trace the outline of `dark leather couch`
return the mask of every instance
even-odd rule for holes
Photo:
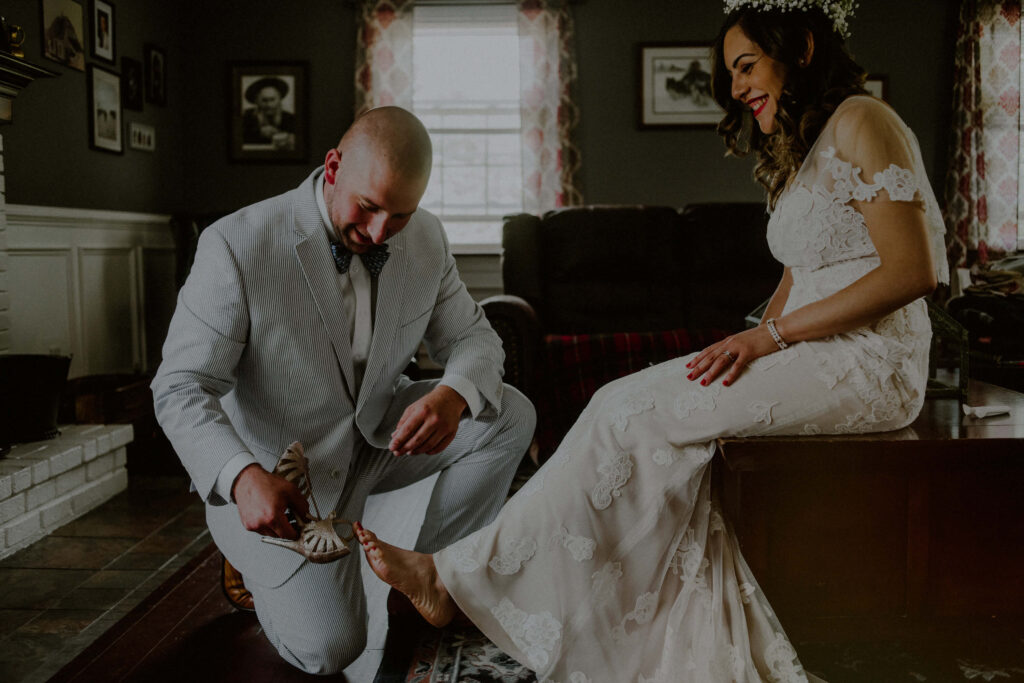
[[[485,312],[506,345],[506,380],[526,393],[539,409],[538,440],[540,460],[548,457],[595,390],[608,381],[653,364],[691,352],[744,327],[744,317],[773,293],[783,270],[769,252],[766,241],[767,212],[761,203],[707,203],[690,205],[681,210],[662,206],[593,206],[556,210],[540,216],[523,214],[507,217],[503,227],[503,278],[506,295],[484,301]]]

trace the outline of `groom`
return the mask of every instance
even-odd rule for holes
[[[417,207],[428,182],[432,157],[429,136],[417,117],[397,107],[382,107],[358,117],[323,163],[296,189],[245,208],[211,225],[200,237],[194,265],[180,293],[153,387],[157,416],[206,505],[208,525],[220,550],[245,577],[263,630],[284,659],[307,672],[325,674],[343,669],[365,649],[367,615],[357,552],[329,564],[311,564],[296,552],[260,541],[260,535],[296,538],[285,510],[306,514],[306,500],[295,486],[270,472],[290,441],[301,440],[310,463],[310,478],[323,515],[333,510],[344,519],[359,520],[369,493],[393,490],[440,471],[416,545],[417,551],[434,552],[487,523],[497,512],[531,437],[536,416],[527,399],[501,381],[503,355],[499,339],[460,280],[439,219]],[[422,343],[445,370],[440,380],[414,382],[401,373]]]

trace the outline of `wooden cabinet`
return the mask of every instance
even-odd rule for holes
[[[715,472],[717,490],[724,512],[735,527],[745,558],[783,622],[794,637],[839,638],[899,631],[930,620],[1024,616],[1024,395],[980,382],[971,382],[969,405],[1009,405],[1011,414],[983,419],[965,418],[956,399],[929,399],[919,419],[902,431],[868,435],[721,439]]]

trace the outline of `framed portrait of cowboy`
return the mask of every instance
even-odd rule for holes
[[[231,162],[304,163],[308,160],[309,116],[308,101],[308,62],[233,62],[228,64],[228,155]]]

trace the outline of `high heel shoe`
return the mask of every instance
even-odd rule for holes
[[[289,445],[274,469],[274,474],[281,476],[296,486],[312,503],[315,514],[305,519],[295,515],[301,526],[298,540],[261,536],[261,541],[289,549],[303,556],[310,561],[316,563],[327,563],[348,555],[351,551],[348,544],[353,540],[354,534],[343,539],[334,528],[334,524],[345,523],[352,525],[348,520],[336,519],[336,512],[331,512],[326,518],[322,518],[312,488],[307,460],[301,443],[296,441]]]

